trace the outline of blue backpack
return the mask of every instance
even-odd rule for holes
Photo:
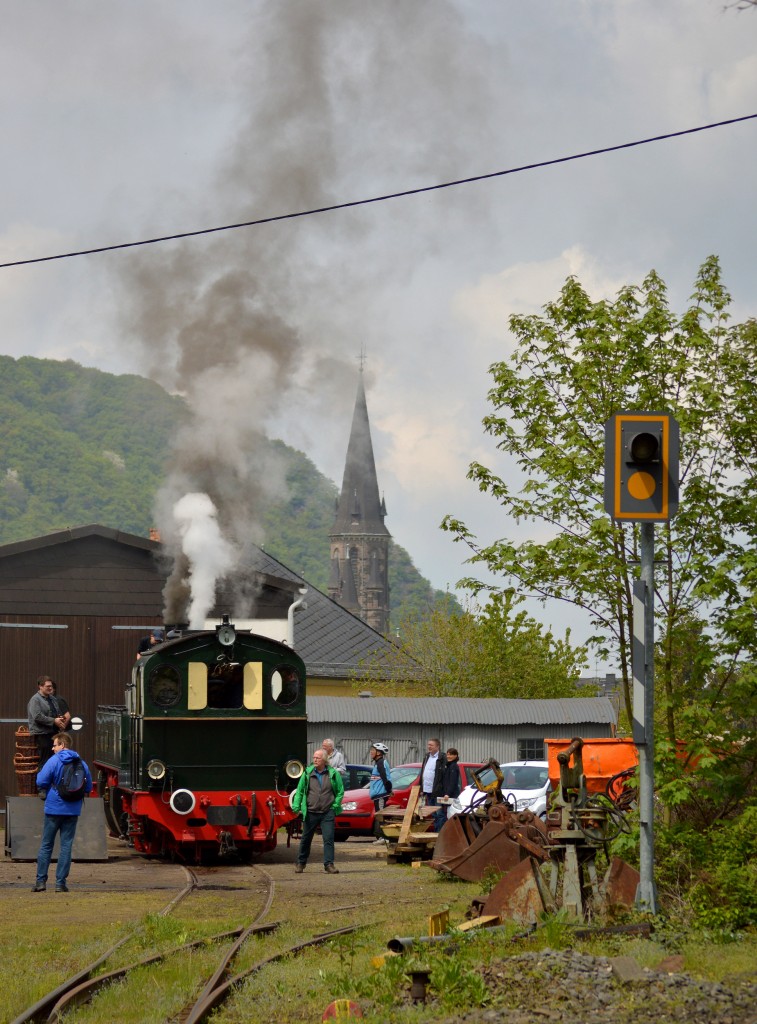
[[[55,787],[60,797],[64,800],[73,802],[81,799],[85,796],[86,782],[86,776],[81,758],[77,757],[67,760],[64,764],[60,779]]]

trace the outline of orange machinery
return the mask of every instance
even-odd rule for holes
[[[638,751],[631,738],[589,738],[583,740],[581,755],[588,793],[604,793],[611,778],[621,772],[635,767],[638,763]],[[568,747],[573,739],[545,739],[548,753],[548,768],[550,781],[553,789],[557,789],[560,781],[560,766],[557,760],[557,755]]]

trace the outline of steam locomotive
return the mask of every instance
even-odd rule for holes
[[[226,616],[214,630],[181,632],[148,650],[134,666],[123,705],[98,707],[95,766],[109,830],[145,855],[167,856],[197,865],[231,854],[246,860],[276,847],[278,830],[294,819],[288,799],[303,771],[306,757],[305,665],[286,644],[236,629]]]

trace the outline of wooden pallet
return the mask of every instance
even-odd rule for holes
[[[403,812],[399,809],[386,809],[382,814],[382,824],[402,816],[396,840],[388,829],[385,835],[388,840],[387,863],[393,863],[426,859],[431,857],[437,836],[436,832],[427,831],[429,820],[437,808],[418,808],[420,788],[417,784],[411,789],[407,805]]]

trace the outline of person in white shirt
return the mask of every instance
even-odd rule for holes
[[[427,753],[423,761],[421,769],[421,786],[426,806],[436,806],[438,797],[442,791],[443,773],[446,766],[446,757],[441,751],[441,744],[439,738],[430,738],[427,743]]]

